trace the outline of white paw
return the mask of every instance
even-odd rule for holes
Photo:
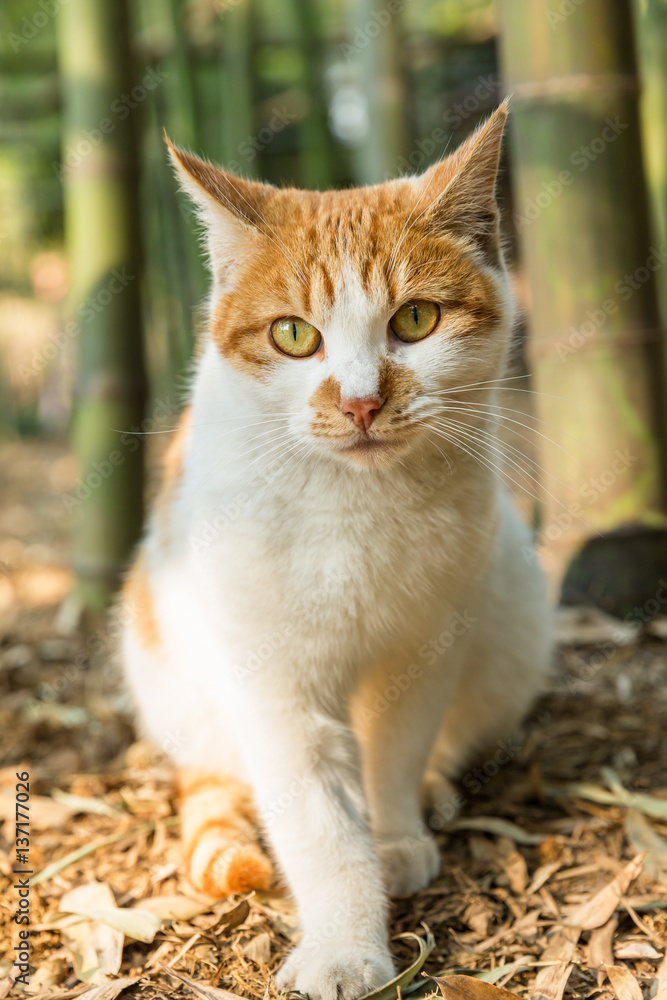
[[[416,892],[426,887],[440,872],[440,855],[432,835],[424,828],[417,836],[407,836],[395,839],[379,839],[376,844],[383,872],[384,883],[390,895],[399,895]]]
[[[395,975],[393,963],[388,951],[375,945],[364,948],[361,944],[336,946],[329,942],[325,944],[307,938],[292,951],[278,973],[276,979],[277,987],[282,990],[295,990],[308,995],[311,1000],[355,1000],[370,991],[386,984]]]

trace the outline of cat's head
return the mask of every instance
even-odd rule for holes
[[[182,184],[196,203],[206,226],[213,280],[209,336],[227,365],[239,374],[253,408],[284,416],[289,431],[317,449],[364,466],[390,462],[434,429],[452,390],[495,379],[502,373],[511,324],[511,308],[499,239],[499,217],[495,194],[498,162],[507,109],[505,104],[454,153],[417,177],[403,178],[366,188],[321,192],[282,189],[241,179],[169,145]]]

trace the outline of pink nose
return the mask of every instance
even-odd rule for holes
[[[343,401],[341,404],[341,410],[343,414],[351,416],[356,426],[364,431],[368,431],[372,423],[384,404],[384,400],[376,398]]]

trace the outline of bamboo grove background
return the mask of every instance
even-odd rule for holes
[[[144,483],[144,437],[133,432],[167,430],[175,425],[195,345],[206,283],[194,218],[167,165],[163,135],[246,176],[316,188],[368,183],[423,169],[463,140],[509,91],[514,111],[500,184],[508,253],[518,297],[526,312],[513,367],[517,387],[534,387],[539,466],[529,465],[531,509],[554,580],[565,578],[565,595],[619,610],[652,594],[666,566],[665,319],[667,312],[667,0],[313,0],[3,0],[0,23],[0,429],[6,435],[70,435],[79,466],[79,494],[72,499],[73,557],[83,604],[100,608],[107,602],[140,529]],[[521,420],[529,394],[516,393],[511,402]]]

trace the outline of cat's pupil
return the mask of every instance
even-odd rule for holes
[[[418,324],[418,316],[419,314],[417,305],[413,304],[411,308],[411,311],[413,319],[415,326],[419,325]]]
[[[296,344],[297,338],[298,340],[297,328],[296,323],[293,323],[292,326],[293,339]]]

